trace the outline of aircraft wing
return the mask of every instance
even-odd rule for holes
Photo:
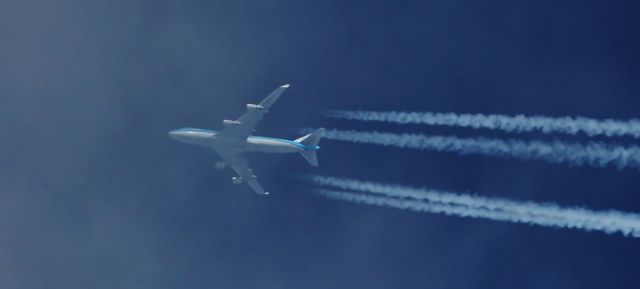
[[[223,149],[215,149],[220,156],[237,174],[241,182],[247,183],[257,194],[264,195],[269,194],[262,187],[257,178],[249,167],[248,161],[246,159],[243,155],[232,151],[228,151]]]
[[[270,109],[273,104],[277,101],[280,96],[289,86],[288,83],[277,88],[262,101],[257,105],[248,104],[247,107],[248,111],[238,119],[227,126],[216,135],[216,136],[231,139],[236,139],[245,140],[253,132],[256,125]]]

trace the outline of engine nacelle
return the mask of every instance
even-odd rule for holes
[[[234,126],[241,125],[242,123],[238,121],[227,120],[223,120],[223,124],[225,127],[229,127]]]
[[[259,105],[251,104],[247,104],[246,107],[248,111],[259,110],[264,110],[264,107]]]
[[[232,177],[232,181],[234,185],[235,184],[238,185],[243,183],[244,181],[245,180],[241,177]]]

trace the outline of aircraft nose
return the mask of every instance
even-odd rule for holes
[[[180,132],[177,130],[173,130],[168,133],[169,137],[170,137],[177,140],[179,138]]]

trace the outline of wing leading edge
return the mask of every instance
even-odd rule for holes
[[[235,121],[229,123],[229,125],[219,132],[217,136],[232,139],[245,140],[253,132],[256,125],[269,110],[282,94],[290,85],[288,83],[277,88],[262,101],[258,105],[248,104],[247,107],[247,112]]]

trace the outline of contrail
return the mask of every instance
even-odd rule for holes
[[[607,233],[620,233],[626,236],[640,237],[640,215],[615,211],[596,212],[580,208],[562,208],[557,205],[528,202],[519,202],[494,198],[490,198],[439,191],[361,181],[351,179],[320,176],[311,176],[307,178],[317,185],[333,187],[338,189],[358,191],[372,194],[360,194],[322,189],[315,191],[321,194],[336,199],[352,201],[358,203],[391,207],[465,217],[481,218],[505,222],[524,223],[548,227],[569,228],[591,231],[599,231]]]
[[[461,155],[468,155],[472,154],[506,158],[517,158],[525,160],[540,160],[555,163],[562,163],[574,166],[583,166],[602,167],[613,166],[619,169],[631,168],[640,168],[640,148],[636,146],[622,147],[624,146],[595,143],[590,143],[586,145],[556,141],[550,142],[490,139],[486,138],[462,138],[446,136],[415,134],[400,134],[369,131],[337,130],[328,130],[325,134],[325,138],[356,143],[375,144],[379,145],[457,153]]]
[[[562,209],[558,205],[549,203],[518,202],[503,199],[482,197],[465,194],[458,194],[450,192],[424,189],[419,189],[397,185],[355,180],[356,179],[332,177],[314,175],[305,177],[316,185],[332,187],[347,190],[353,190],[399,198],[409,198],[437,203],[471,207],[481,209],[508,211],[518,213],[525,213],[529,214],[533,212],[538,215],[544,215],[553,217],[572,218],[577,216],[581,218],[592,214],[592,212],[584,209],[576,208],[568,208]],[[621,219],[627,218],[625,213],[610,211],[605,214],[601,213],[600,219],[606,218]],[[640,215],[633,215],[636,220],[640,226]]]
[[[444,204],[424,202],[414,200],[393,198],[328,190],[319,189],[314,191],[329,198],[350,201],[356,203],[390,207],[410,210],[422,212],[439,213],[454,216],[476,218],[481,218],[498,221],[529,224],[550,227],[578,229],[588,231],[600,231],[608,234],[621,233],[625,236],[640,237],[638,226],[617,226],[614,224],[604,224],[601,222],[594,224],[585,221],[579,222],[558,219],[554,220],[542,216],[528,215],[518,215],[505,212],[477,209],[460,206],[442,205]]]
[[[497,221],[521,223],[534,223],[531,216],[525,216],[519,217],[507,212],[504,212],[450,205],[439,203],[425,202],[409,199],[395,198],[365,194],[339,191],[324,189],[313,189],[312,191],[333,199],[352,201],[356,203],[391,207],[410,210],[434,213],[438,213],[462,217],[483,218]]]
[[[484,129],[501,130],[507,132],[519,133],[537,131],[544,133],[561,133],[573,135],[583,133],[591,137],[600,135],[609,137],[626,136],[640,138],[640,120],[632,119],[627,121],[608,119],[601,120],[582,117],[562,117],[530,116],[518,115],[514,116],[494,114],[487,115],[477,114],[438,113],[428,112],[405,112],[353,111],[331,110],[325,112],[325,116],[334,118],[363,121],[387,122],[401,124],[418,124],[444,126],[453,126],[477,129]]]

